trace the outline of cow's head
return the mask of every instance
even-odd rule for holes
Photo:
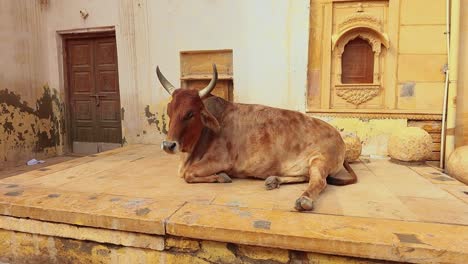
[[[167,113],[170,119],[169,124],[169,130],[165,141],[163,141],[161,146],[164,151],[170,154],[174,154],[179,150],[183,152],[192,152],[201,135],[203,128],[208,128],[212,130],[216,133],[219,131],[220,127],[219,123],[213,115],[207,111],[202,101],[203,98],[207,97],[214,88],[216,84],[218,76],[215,63],[213,65],[213,76],[210,82],[206,87],[199,91],[190,89],[176,89],[163,75],[157,66],[156,71],[158,78],[162,85],[172,98],[167,107]]]

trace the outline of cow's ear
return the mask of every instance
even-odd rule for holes
[[[204,108],[201,112],[201,118],[203,125],[210,129],[216,133],[218,133],[220,129],[220,127],[219,123],[215,117],[209,112],[205,109]]]

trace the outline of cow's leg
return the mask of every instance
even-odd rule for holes
[[[309,173],[309,183],[308,187],[304,193],[296,201],[295,205],[295,209],[299,211],[312,210],[314,202],[322,191],[326,188],[327,184],[326,182],[327,172],[325,168],[325,162],[324,157],[320,155],[321,156],[312,157],[310,162]]]
[[[185,179],[187,183],[213,183],[220,182],[220,177],[217,175],[209,175],[211,176],[197,177],[186,177]]]
[[[269,176],[265,181],[265,187],[267,190],[271,190],[277,188],[279,188],[281,184],[292,183],[299,183],[306,182],[308,178],[309,177],[302,177],[304,176],[296,177],[285,177],[273,176]]]
[[[189,166],[186,170],[184,174],[184,179],[189,183],[213,183],[217,182],[222,183],[227,183],[232,182],[231,178],[227,174],[223,172],[229,169],[225,162],[216,162],[216,163],[202,160]]]

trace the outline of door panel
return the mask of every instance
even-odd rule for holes
[[[70,88],[72,127],[73,140],[80,141],[94,141],[94,131],[96,127],[95,107],[91,97],[95,90],[94,82],[93,51],[93,43],[87,40],[73,40],[68,42],[69,57],[70,59],[68,63],[69,65],[70,81],[71,86]]]
[[[103,38],[95,41],[96,57],[95,63],[96,63],[95,71],[97,92],[100,96],[99,115],[99,130],[98,128],[100,142],[119,143],[121,142],[121,131],[120,108],[120,99],[118,81],[117,58],[115,38]]]
[[[67,58],[69,86],[69,96],[71,124],[72,142],[84,142],[121,143],[122,136],[121,129],[120,106],[120,100],[118,80],[118,70],[115,37],[93,37],[66,41]]]
[[[357,39],[352,40],[346,44],[345,49],[342,56],[342,83],[373,83],[373,78],[374,56],[371,45],[367,41],[360,38],[355,38]]]

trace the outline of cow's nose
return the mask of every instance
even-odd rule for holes
[[[162,146],[163,150],[167,152],[173,153],[175,150],[177,146],[177,143],[173,141],[163,141]]]

